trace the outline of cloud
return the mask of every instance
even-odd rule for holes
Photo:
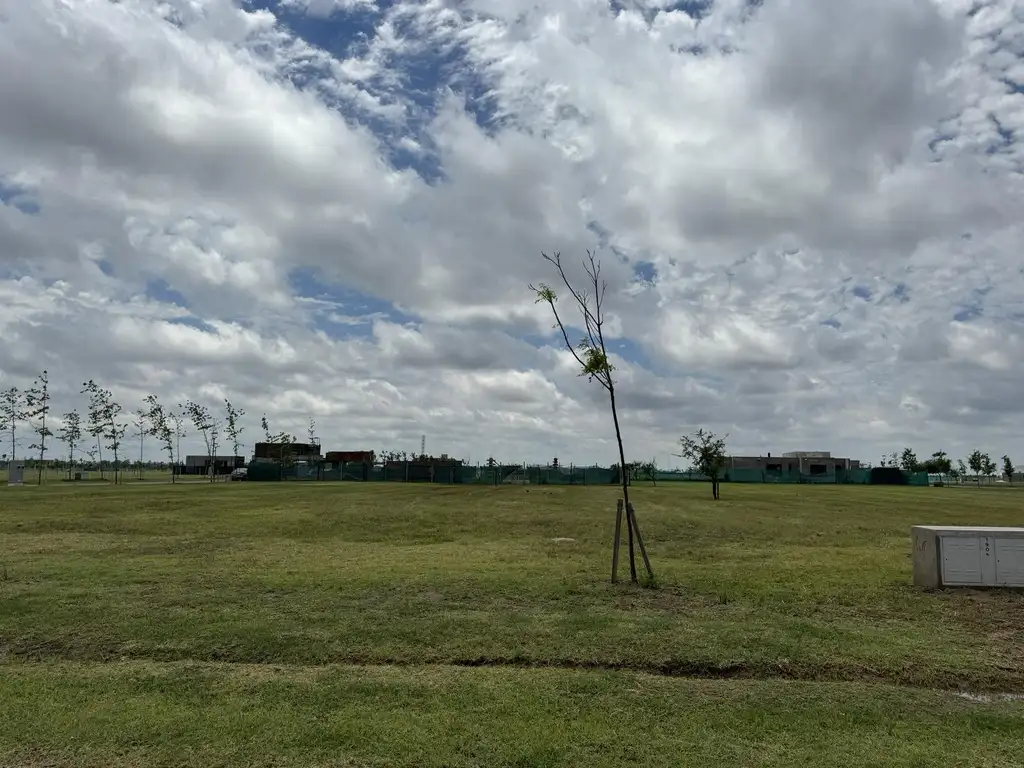
[[[676,2],[427,2],[175,0],[41,0],[5,5],[0,26],[0,87],[0,359],[5,383],[22,385],[49,365],[61,410],[80,405],[77,382],[94,377],[134,409],[150,391],[169,401],[228,398],[300,435],[313,415],[327,445],[413,449],[424,432],[432,450],[475,457],[610,462],[615,456],[604,391],[579,377],[526,284],[556,278],[539,253],[561,251],[573,281],[581,280],[584,249],[599,248],[628,452],[669,461],[680,432],[703,426],[725,433],[739,453],[822,447],[868,460],[908,443],[918,450],[1024,452],[1015,430],[1024,312],[1020,211],[1024,185],[1024,24],[1011,1],[882,0],[854,9],[838,0]]]

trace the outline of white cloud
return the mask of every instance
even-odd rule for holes
[[[703,425],[727,433],[737,451],[825,447],[870,460],[903,444],[958,453],[976,446],[1024,455],[1019,429],[1024,274],[1019,263],[1024,170],[1024,25],[1010,0],[982,3],[881,0],[854,8],[837,0],[717,1],[700,18],[668,2],[400,2],[383,8],[361,0],[288,0],[270,12],[233,0],[38,0],[5,5],[0,33],[0,90],[0,361],[6,383],[26,384],[43,365],[51,367],[62,409],[77,404],[77,381],[95,377],[134,408],[150,390],[168,400],[229,397],[295,433],[314,415],[327,443],[412,449],[425,431],[434,450],[457,454],[609,461],[614,457],[604,392],[575,375],[569,354],[536,344],[538,336],[557,346],[544,306],[533,305],[526,283],[554,279],[539,251],[561,251],[575,280],[584,249],[600,244],[608,286],[608,329],[618,360],[628,451],[667,459],[679,432]],[[338,40],[349,16],[375,24],[370,38],[328,52],[288,29],[297,12]],[[295,274],[318,274],[344,287],[337,300],[299,295]],[[631,282],[640,261],[657,273],[652,285]]]

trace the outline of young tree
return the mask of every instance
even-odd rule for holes
[[[119,459],[121,446],[127,429],[126,425],[120,423],[120,415],[123,409],[113,398],[111,392],[98,386],[93,380],[89,380],[83,386],[82,392],[89,395],[90,399],[89,414],[89,432],[105,439],[107,447],[112,451],[114,458],[114,483],[118,484],[120,475],[119,471],[120,467]],[[101,470],[102,477],[102,454],[100,454]]]
[[[62,415],[62,423],[57,433],[57,438],[67,445],[69,450],[69,479],[71,479],[74,462],[74,457],[75,449],[80,443],[82,438],[81,417],[77,411],[73,410]]]
[[[18,422],[24,420],[25,410],[24,397],[17,387],[12,387],[0,393],[0,430],[9,436],[11,449],[8,459],[13,462],[16,458],[16,430]]]
[[[982,453],[980,450],[975,450],[968,456],[968,465],[975,474],[976,482],[980,488],[980,476],[985,471],[987,464],[991,461],[987,454]]]
[[[968,471],[967,467],[962,459],[958,459],[957,464],[957,476],[961,479],[966,478]]]
[[[1012,484],[1013,480],[1013,475],[1015,471],[1015,468],[1011,460],[1007,454],[1002,457],[1003,465],[1003,472],[1006,476],[1008,481]]]
[[[921,470],[934,474],[952,474],[952,463],[944,451],[935,451],[930,458],[921,463]]]
[[[136,411],[136,417],[132,422],[132,426],[134,426],[136,431],[131,436],[138,437],[140,445],[140,451],[138,465],[139,480],[143,479],[144,455],[144,439],[147,434],[153,434],[152,426],[148,420],[148,411],[141,408]]]
[[[726,460],[725,447],[725,437],[721,438],[716,437],[712,432],[700,429],[692,436],[684,436],[680,438],[681,452],[678,456],[689,459],[694,469],[701,474],[709,478],[712,484],[713,497],[716,501],[720,498],[719,489],[720,477],[724,469]]]
[[[47,419],[50,409],[50,395],[48,387],[48,371],[44,369],[36,379],[32,387],[24,393],[25,417],[38,439],[29,448],[39,450],[37,484],[42,485],[45,455],[47,448],[46,442],[47,438],[52,436],[52,431],[48,428]]]
[[[917,472],[920,465],[915,453],[907,446],[902,452],[898,464],[903,471],[910,472]]]
[[[639,476],[650,481],[654,487],[656,485],[656,476],[658,471],[658,467],[655,458],[648,461],[638,463]]]
[[[316,423],[314,419],[310,416],[307,429],[308,444],[313,444],[315,440],[316,432]]]
[[[287,432],[272,434],[270,430],[266,414],[263,414],[261,418],[261,426],[265,434],[266,442],[272,444],[278,445],[279,472],[281,477],[283,477],[285,464],[291,457],[292,445],[295,441],[295,437]]]
[[[240,408],[235,408],[229,400],[225,399],[226,419],[226,430],[228,435],[232,442],[233,450],[233,456],[239,456],[241,444],[240,436],[244,429],[240,424],[241,418],[245,416],[245,411]]]
[[[176,465],[172,466],[172,473],[176,475],[181,464],[181,449],[180,442],[182,438],[186,436],[186,420],[184,412],[180,404],[177,411],[172,410],[167,412],[167,418],[172,431],[175,444],[175,449]]]
[[[144,399],[147,406],[145,411],[147,423],[151,434],[158,439],[167,453],[172,472],[172,483],[176,482],[175,459],[175,441],[176,433],[169,415],[155,395],[151,394]]]
[[[100,477],[104,478],[101,437],[104,431],[102,410],[103,404],[99,388],[92,379],[83,384],[81,394],[89,395],[89,404],[87,413],[86,432],[95,439],[96,443],[95,449],[86,452],[98,463]]]
[[[604,306],[607,284],[601,277],[601,263],[589,249],[583,265],[586,276],[586,287],[581,289],[573,286],[566,273],[558,252],[551,256],[542,253],[542,257],[554,266],[562,283],[573,299],[582,322],[584,335],[578,343],[573,344],[569,337],[568,329],[557,309],[558,296],[555,290],[547,284],[530,285],[537,303],[545,303],[550,307],[555,319],[555,327],[560,331],[565,345],[580,367],[579,375],[598,382],[608,393],[619,457],[620,477],[627,526],[631,582],[637,582],[634,542],[634,532],[639,540],[649,578],[653,580],[653,572],[647,559],[641,536],[629,498],[629,478],[625,469],[626,463],[621,429],[617,410],[614,368],[609,358],[603,333],[605,319]],[[618,539],[616,534],[612,580],[617,581],[616,568],[618,550]]]
[[[218,441],[218,425],[207,407],[188,400],[184,406],[185,412],[195,428],[202,435],[210,464],[209,469],[209,476],[212,483],[215,479],[216,452]]]
[[[997,466],[996,464],[986,452],[983,456],[983,466],[982,471],[986,476],[991,477],[996,472]]]

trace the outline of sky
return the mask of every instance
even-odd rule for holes
[[[27,387],[43,367],[50,372],[54,416],[85,405],[80,383],[93,378],[131,412],[152,392],[168,405],[193,399],[220,415],[225,397],[245,410],[243,441],[252,448],[264,412],[273,430],[305,435],[310,417],[326,450],[418,450],[483,460],[611,464],[617,457],[607,395],[579,371],[528,284],[558,280],[541,254],[559,252],[577,282],[588,249],[596,250],[607,283],[605,331],[614,366],[627,457],[675,466],[679,437],[702,427],[726,436],[731,454],[823,450],[873,463],[890,450],[1007,453],[1024,464],[1024,9],[1013,0],[687,0],[424,0],[0,0],[0,224],[0,387]],[[578,316],[564,296],[558,307],[580,336]],[[202,453],[193,433],[182,449]]]

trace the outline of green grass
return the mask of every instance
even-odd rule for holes
[[[1024,691],[1024,598],[1010,592],[921,592],[910,586],[909,526],[914,523],[1021,524],[1017,496],[946,489],[726,485],[717,504],[705,484],[633,489],[634,501],[658,578],[655,590],[608,583],[616,490],[608,488],[406,486],[399,484],[223,484],[214,485],[10,488],[0,493],[0,691],[9,718],[38,727],[0,728],[0,764],[521,765],[704,765],[717,761],[740,765],[923,765],[950,751],[948,764],[1003,765],[1024,726],[1024,703],[958,700],[950,691]]]

